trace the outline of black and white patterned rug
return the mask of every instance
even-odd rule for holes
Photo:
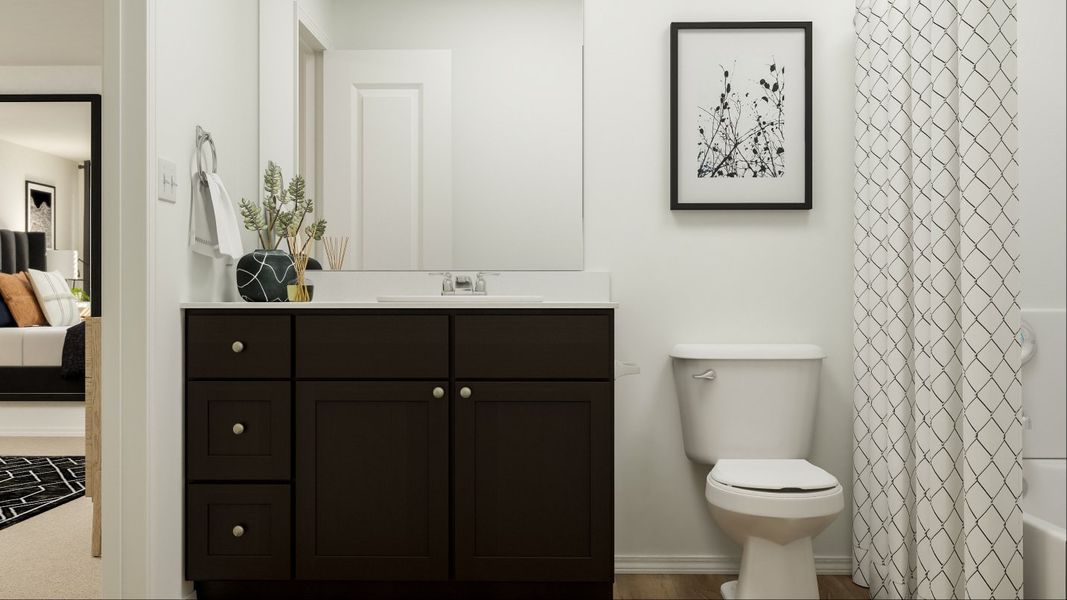
[[[85,460],[84,456],[48,457],[0,457],[0,530],[85,495]]]

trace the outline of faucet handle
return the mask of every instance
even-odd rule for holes
[[[487,283],[485,279],[486,276],[500,276],[499,272],[478,271],[476,275],[475,289],[475,293],[487,293]]]
[[[431,276],[443,276],[441,294],[453,294],[455,290],[452,272],[433,272],[427,273]]]

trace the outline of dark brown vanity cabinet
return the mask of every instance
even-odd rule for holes
[[[295,574],[297,579],[355,580],[409,580],[448,579],[449,570],[449,408],[445,393],[448,381],[375,381],[371,382],[301,381],[296,384],[297,457]]]
[[[337,310],[290,308],[188,310],[186,317],[186,573],[204,597],[274,592],[305,595],[355,593],[373,597],[519,597],[523,594],[609,596],[613,577],[612,446],[613,311],[609,310]]]
[[[465,381],[458,382],[460,398],[456,401],[454,449],[455,574],[459,579],[509,581],[536,580],[567,581],[611,579],[613,569],[612,468],[612,401],[611,382],[535,382]]]

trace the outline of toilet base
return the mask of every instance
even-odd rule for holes
[[[724,600],[734,600],[738,598],[737,594],[738,580],[732,580],[721,585],[720,589],[720,593]]]
[[[819,595],[811,537],[805,537],[783,545],[757,537],[748,537],[743,547],[739,580],[722,585],[723,598],[752,599],[762,598],[791,599],[818,599]],[[736,584],[731,596],[726,596],[729,584]]]

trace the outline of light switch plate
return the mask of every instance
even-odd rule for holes
[[[157,190],[158,200],[166,202],[173,203],[177,203],[177,196],[176,192],[178,184],[176,177],[176,166],[174,162],[163,158],[158,158],[157,173]]]

